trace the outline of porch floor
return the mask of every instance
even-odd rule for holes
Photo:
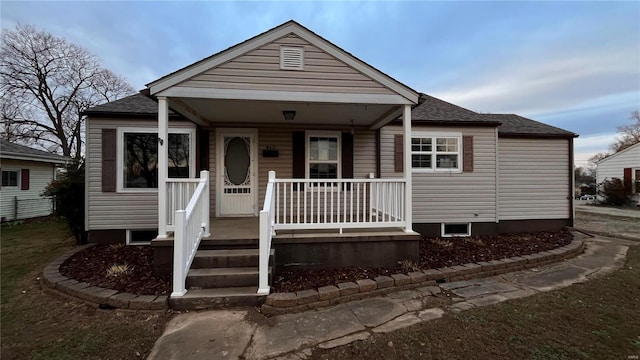
[[[284,240],[305,239],[321,237],[343,238],[362,237],[373,237],[390,238],[411,235],[419,235],[414,232],[407,233],[401,228],[387,228],[383,229],[377,228],[361,228],[357,229],[344,229],[341,234],[338,229],[308,230],[279,230],[273,241]],[[216,242],[238,240],[246,240],[257,241],[259,238],[259,217],[243,217],[241,218],[211,218],[210,225],[211,236],[202,240]]]

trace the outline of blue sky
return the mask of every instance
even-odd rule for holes
[[[640,2],[483,2],[421,2],[415,1],[337,2],[217,2],[17,2],[3,1],[1,7],[2,28],[12,28],[17,23],[30,24],[85,47],[100,57],[106,67],[127,78],[135,88],[142,89],[145,84],[179,68],[226,48],[291,19],[295,20],[363,60],[415,89],[479,112],[515,113],[579,133],[580,137],[576,142],[576,165],[581,166],[591,154],[607,150],[615,135],[617,126],[629,123],[630,112],[640,109]]]

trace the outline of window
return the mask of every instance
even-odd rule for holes
[[[151,241],[157,237],[158,233],[157,228],[152,230],[127,230],[126,235],[126,244],[135,245],[146,245],[151,243]]]
[[[1,183],[2,187],[17,187],[18,185],[18,171],[14,170],[3,170],[2,173],[2,178]]]
[[[310,179],[336,179],[340,177],[340,133],[307,133],[307,152],[308,156],[307,161],[307,168],[306,177]]]
[[[471,223],[449,223],[451,224],[442,223],[441,228],[441,233],[443,237],[466,237],[471,236]]]
[[[123,165],[118,177],[118,186],[119,190],[128,189],[154,189],[158,187],[158,174],[157,170],[158,154],[158,137],[156,131],[149,129],[119,129],[118,163]],[[193,155],[195,145],[193,140],[194,136],[193,130],[183,129],[170,129],[168,140],[168,178],[188,178],[193,175],[195,160]]]
[[[427,133],[414,133],[411,144],[412,167],[414,171],[421,172],[439,171],[446,172],[461,172],[461,134],[435,133],[431,134]]]
[[[633,183],[634,183],[635,189],[632,191],[635,193],[640,193],[640,169],[635,169],[634,172],[634,179],[635,179]]]

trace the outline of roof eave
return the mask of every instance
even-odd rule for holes
[[[501,132],[499,129],[498,134],[499,137],[518,138],[567,138],[565,139],[576,138],[580,136],[574,133],[566,134],[551,134],[529,133],[521,133]]]

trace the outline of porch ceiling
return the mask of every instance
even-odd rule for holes
[[[347,126],[381,126],[385,123],[400,115],[400,106],[384,104],[355,104],[288,102],[268,101],[236,100],[207,99],[195,98],[179,98],[174,100],[185,105],[199,115],[199,117],[207,120],[211,123],[257,123],[306,125],[304,124]],[[296,112],[295,120],[285,120],[282,112],[285,110],[292,110]]]

